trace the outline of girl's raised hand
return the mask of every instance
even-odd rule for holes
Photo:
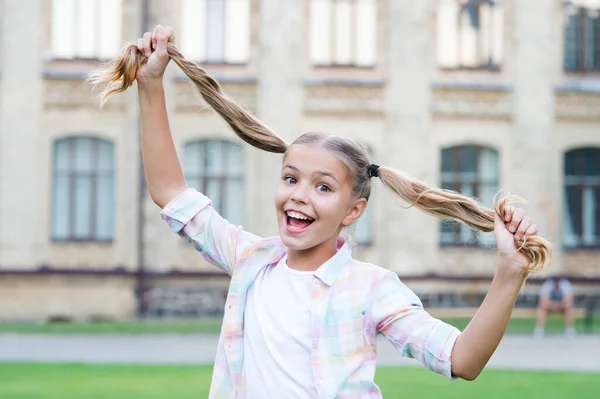
[[[168,26],[157,25],[153,33],[147,32],[142,37],[137,39],[137,46],[139,51],[147,58],[147,62],[138,71],[136,77],[139,83],[148,83],[157,80],[161,80],[163,76],[170,59],[167,53],[167,43],[174,41],[174,31],[172,27]]]
[[[496,213],[495,218],[495,227],[494,231],[499,253],[507,258],[512,265],[524,270],[529,267],[530,261],[522,252],[518,250],[524,240],[538,232],[537,227],[522,209],[510,207],[505,211],[505,218],[503,221]]]

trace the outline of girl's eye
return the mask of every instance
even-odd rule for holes
[[[328,186],[324,184],[321,184],[317,186],[317,189],[322,192],[327,192],[331,191],[329,187]]]
[[[288,184],[292,184],[296,183],[296,179],[290,176],[285,177],[284,179]]]

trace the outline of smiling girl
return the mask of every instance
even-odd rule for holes
[[[173,28],[157,26],[153,33],[147,33],[134,44],[127,47],[109,70],[93,75],[93,82],[107,85],[103,98],[125,90],[137,79],[142,133],[142,147],[146,176],[151,197],[162,209],[161,214],[173,231],[188,240],[206,260],[231,275],[210,393],[210,398],[381,398],[381,393],[374,381],[376,365],[376,336],[382,333],[403,356],[415,358],[427,368],[450,378],[476,379],[491,357],[504,333],[519,291],[529,273],[547,265],[551,257],[550,246],[537,234],[537,228],[522,210],[507,206],[507,198],[501,200],[494,210],[487,209],[471,198],[450,191],[430,188],[398,171],[371,163],[366,149],[350,139],[319,133],[304,134],[289,144],[224,94],[218,83],[199,66],[184,59],[173,44]],[[499,255],[497,269],[485,300],[463,332],[433,317],[425,311],[418,297],[400,281],[396,274],[382,267],[353,260],[348,240],[341,233],[361,216],[367,204],[373,178],[377,178],[390,190],[414,206],[439,218],[460,221],[479,231],[494,231]],[[192,81],[212,108],[223,117],[239,137],[259,149],[284,155],[275,198],[275,208],[279,230],[279,237],[261,238],[227,222],[212,208],[210,199],[186,185],[169,127],[162,78],[170,58],[174,60]]]

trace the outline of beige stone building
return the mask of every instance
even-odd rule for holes
[[[187,57],[202,62],[230,94],[290,141],[305,131],[320,130],[364,140],[372,151],[374,163],[393,166],[433,185],[463,191],[490,205],[498,189],[527,198],[526,209],[555,249],[551,271],[565,273],[582,280],[578,290],[592,289],[583,279],[600,277],[600,0],[514,0],[2,0],[0,10],[0,319],[41,319],[55,317],[132,317],[140,305],[152,315],[218,311],[228,280],[170,232],[141,184],[138,112],[135,88],[111,100],[102,110],[84,77],[101,62],[116,56],[124,41],[133,41],[158,23],[174,26],[179,47]],[[165,80],[172,129],[189,183],[208,194],[226,217],[260,236],[277,234],[272,199],[282,156],[266,154],[240,143],[222,120],[206,108],[183,74],[172,64]],[[410,287],[423,294],[445,291],[481,292],[495,271],[496,256],[488,235],[440,222],[406,206],[375,182],[372,201],[355,234],[356,257],[396,270]]]

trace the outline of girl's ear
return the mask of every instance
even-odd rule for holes
[[[360,198],[353,203],[351,207],[342,221],[342,225],[346,226],[350,225],[356,221],[362,214],[365,210],[367,206],[367,200],[364,198]]]

